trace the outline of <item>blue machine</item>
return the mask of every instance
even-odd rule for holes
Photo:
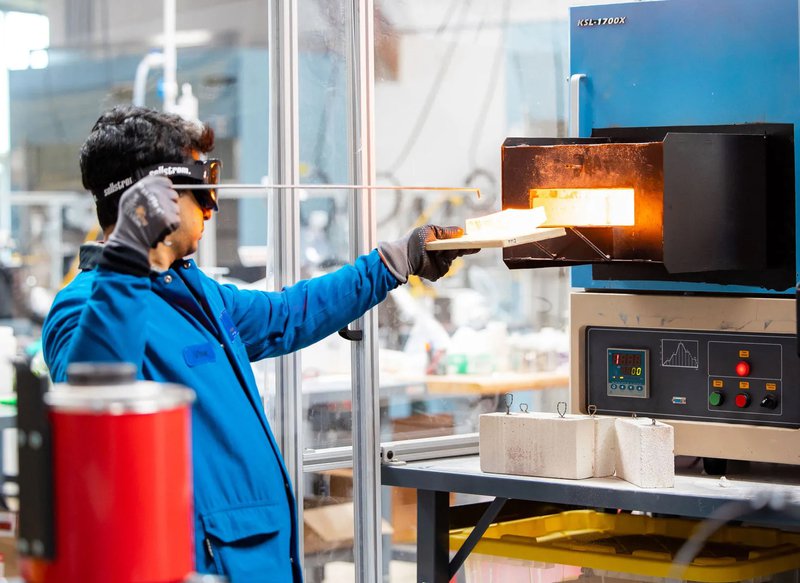
[[[652,416],[674,425],[676,454],[800,464],[800,360],[797,356],[794,290],[798,277],[798,142],[800,127],[800,47],[798,0],[667,0],[574,8],[570,12],[571,79],[574,117],[570,122],[581,129],[573,139],[508,139],[503,148],[503,207],[528,207],[535,189],[633,188],[636,209],[634,226],[567,228],[567,236],[505,250],[503,259],[510,268],[574,265],[571,304],[572,408],[585,413],[591,404],[604,414]]]
[[[574,8],[571,12],[570,34],[571,72],[584,74],[580,96],[580,124],[582,136],[589,137],[594,128],[613,128],[663,126],[699,126],[766,123],[793,124],[796,161],[800,127],[800,43],[797,0],[669,0]],[[592,278],[591,267],[578,267],[573,272],[573,286],[594,289],[667,290],[739,293],[787,293],[754,286],[732,286],[676,282],[600,280]],[[800,173],[794,171],[795,191],[799,193]],[[796,236],[793,249],[784,250],[799,257]],[[800,281],[797,259],[794,282]],[[796,203],[794,229],[799,228]]]

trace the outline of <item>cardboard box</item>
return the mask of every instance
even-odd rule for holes
[[[319,472],[326,476],[328,483],[328,495],[333,498],[339,499],[343,502],[353,499],[353,476],[352,469],[348,468],[329,470]]]
[[[17,538],[0,537],[0,555],[2,558],[0,576],[5,577],[19,577],[19,570],[17,546]]]
[[[17,512],[3,511],[0,514],[0,577],[19,577],[19,557],[17,549],[18,519]]]
[[[454,431],[454,422],[452,414],[432,414],[418,413],[407,417],[394,419],[392,422],[394,440],[423,438],[440,436],[453,435]]]
[[[397,440],[406,439],[415,439],[450,435],[454,435],[454,422],[453,415],[443,413],[437,414],[417,413],[410,416],[393,420],[393,439]],[[396,544],[404,544],[415,543],[417,536],[417,489],[393,487],[391,491],[392,526],[394,530],[392,540]],[[454,499],[451,494],[451,504]]]
[[[392,523],[394,530],[392,541],[395,544],[406,544],[415,543],[417,536],[417,489],[394,487],[391,490]]]
[[[418,529],[417,494],[417,490],[411,488],[391,487],[392,523],[393,532],[392,541],[395,544],[412,544],[416,542]],[[456,493],[450,493],[449,498],[449,502],[451,506],[455,503]]]
[[[304,523],[304,554],[311,554],[339,549],[352,547],[354,535],[354,506],[352,502],[326,505],[314,508],[305,508],[303,513]],[[382,534],[392,534],[392,527],[384,520],[382,524]]]

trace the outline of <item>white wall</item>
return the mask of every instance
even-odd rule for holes
[[[491,88],[493,96],[488,108],[479,120],[479,114],[492,74],[500,32],[496,29],[481,33],[474,43],[470,37],[458,44],[433,98],[424,124],[416,137],[413,149],[395,173],[403,183],[440,184],[443,176],[450,176],[455,185],[461,184],[475,163],[486,168],[499,169],[501,144],[505,136],[505,72],[502,65]],[[392,168],[410,139],[437,76],[442,73],[441,63],[452,42],[452,36],[438,37],[426,34],[402,36],[400,44],[400,70],[397,81],[376,83],[376,114],[377,166],[380,171]],[[471,140],[477,124],[483,125],[474,160],[469,159]]]
[[[100,46],[108,42],[114,45],[136,44],[153,45],[163,28],[163,2],[159,0],[85,0],[79,1],[51,0],[48,4],[48,15],[51,20],[51,45],[57,47],[93,44]],[[237,39],[241,44],[266,43],[268,5],[266,0],[178,0],[178,15],[177,22],[179,31],[208,31]],[[91,16],[92,33],[90,38],[71,35],[68,29],[70,9],[74,10],[75,4],[85,5]]]

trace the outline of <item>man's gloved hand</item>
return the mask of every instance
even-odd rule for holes
[[[180,222],[178,201],[179,195],[172,187],[171,181],[163,176],[146,176],[125,191],[120,199],[118,217],[115,227],[106,245],[115,248],[124,247],[146,257],[149,255],[149,251],[179,226]]]
[[[436,281],[447,273],[454,259],[463,255],[477,253],[478,249],[468,250],[456,250],[428,251],[424,248],[426,243],[438,239],[447,239],[460,237],[464,231],[459,227],[443,227],[432,225],[425,225],[411,231],[405,238],[392,242],[382,242],[377,246],[384,263],[393,275],[402,283],[408,282],[408,275],[417,275],[431,281]]]

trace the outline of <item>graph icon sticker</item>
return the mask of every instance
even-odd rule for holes
[[[695,340],[667,339],[661,339],[661,358],[663,367],[674,368],[684,368],[699,369],[699,342]]]

